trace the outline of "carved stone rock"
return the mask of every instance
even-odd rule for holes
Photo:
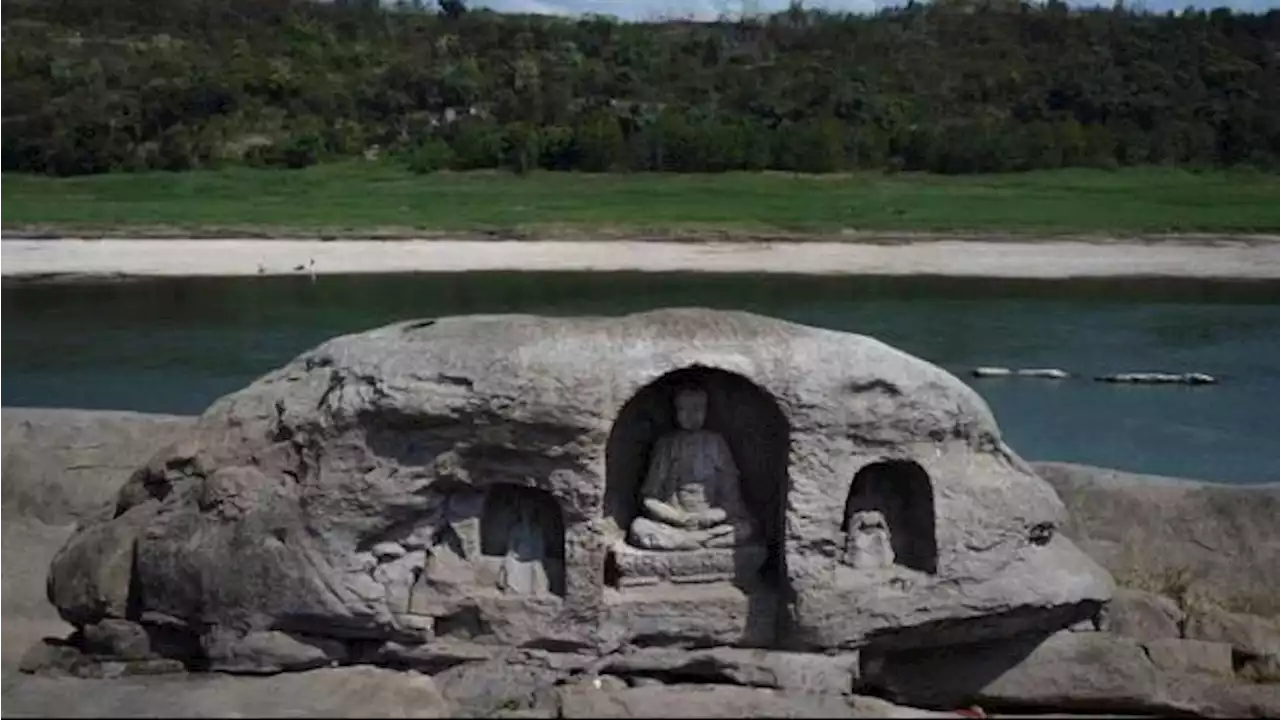
[[[157,613],[194,635],[236,669],[307,667],[343,656],[330,642],[415,644],[454,641],[603,653],[628,645],[725,645],[836,653],[865,646],[917,648],[1057,629],[1091,616],[1112,592],[1111,578],[1058,532],[1066,517],[1058,496],[1005,444],[985,402],[955,376],[870,338],[736,312],[676,308],[615,318],[556,318],[516,315],[459,317],[401,323],[331,340],[211,405],[183,439],[140,467],[109,510],[86,520],[52,563],[49,596],[64,618],[78,626]],[[668,526],[732,532],[732,543],[679,550],[638,548],[626,542],[638,518],[659,519],[646,498],[680,510]],[[872,565],[893,564],[883,575],[845,583],[849,522],[858,512],[879,546]],[[682,421],[677,397],[690,386],[706,396],[705,418]],[[651,473],[658,446],[665,448],[667,470]]]

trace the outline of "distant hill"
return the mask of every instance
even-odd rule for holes
[[[652,24],[468,11],[458,3],[447,13],[346,2],[327,4],[290,0],[6,0],[3,4],[3,169],[67,175],[141,169],[181,170],[236,162],[297,167],[342,157],[390,155],[417,171],[494,167],[596,170],[709,172],[764,168],[808,172],[874,168],[964,173],[1063,167],[1157,164],[1280,167],[1280,11],[1249,15],[1220,10],[1158,15],[1118,9],[1075,11],[1060,3],[946,1],[857,16],[799,9],[741,22]]]

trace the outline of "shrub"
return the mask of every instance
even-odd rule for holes
[[[407,152],[407,166],[410,171],[416,174],[430,174],[450,167],[454,161],[454,153],[448,144],[438,137],[427,137]]]

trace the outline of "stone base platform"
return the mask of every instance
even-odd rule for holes
[[[762,545],[745,545],[734,548],[679,551],[661,551],[638,549],[619,540],[610,550],[618,571],[618,586],[624,588],[662,583],[695,584],[719,582],[733,582],[753,584],[768,555],[768,549]]]
[[[605,590],[598,642],[607,645],[713,646],[762,647],[776,646],[777,622],[780,604],[778,591],[763,585],[748,590],[733,584],[721,583],[656,585]]]

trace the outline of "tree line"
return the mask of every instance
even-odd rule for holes
[[[712,172],[769,169],[816,173],[868,169],[969,173],[1154,164],[1280,168],[1280,11],[1241,13],[1223,10],[1154,14],[1122,7],[1077,11],[1056,0],[1043,4],[1002,0],[940,0],[858,16],[792,7],[773,15],[718,22],[625,23],[597,15],[576,19],[470,11],[458,0],[427,7],[419,0],[388,7],[366,0],[3,0],[3,169],[64,175],[155,169],[175,171],[237,163],[295,168],[342,158],[388,156],[417,172],[454,169]]]

